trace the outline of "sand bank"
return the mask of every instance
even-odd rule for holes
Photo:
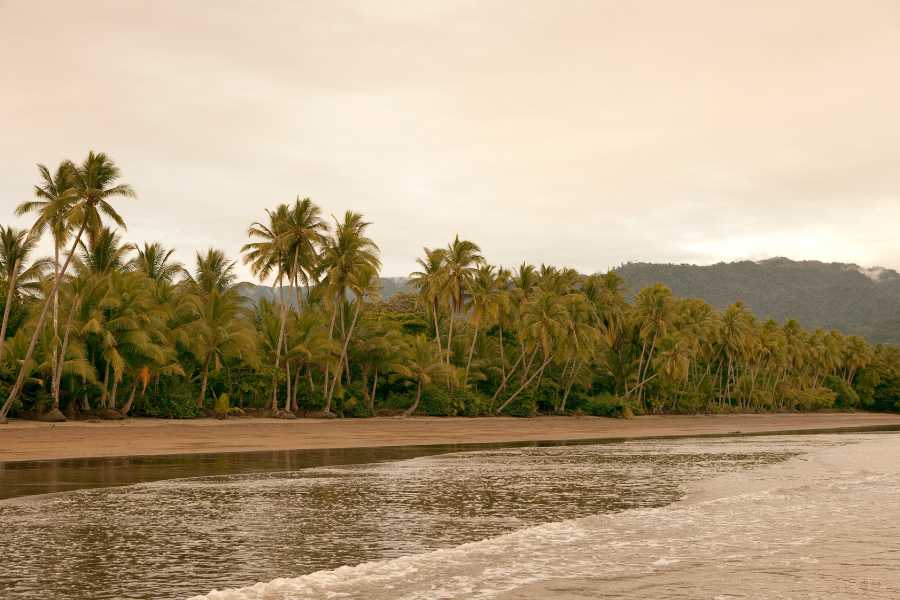
[[[301,419],[292,421],[243,418],[224,421],[205,419],[183,421],[152,419],[132,419],[120,422],[71,422],[51,424],[28,421],[13,421],[0,427],[0,462],[74,458],[232,452],[328,448],[381,447],[386,446],[529,441],[633,438],[663,436],[680,436],[900,426],[900,415],[865,413],[814,413],[808,414],[724,415],[714,416],[647,416],[624,420],[592,417],[482,418],[446,418]]]

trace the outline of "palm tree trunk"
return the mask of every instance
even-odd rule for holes
[[[466,368],[463,385],[463,389],[466,386],[468,379],[471,364],[478,334],[480,325],[476,324],[473,336],[472,344],[471,344],[467,360]]]
[[[370,413],[373,417],[375,414],[375,397],[377,389],[378,377],[378,369],[376,366],[374,374],[372,389],[370,396],[370,403],[369,410],[370,408]]]
[[[496,414],[500,413],[538,376],[542,374],[549,363],[553,355],[547,357],[538,369],[532,374],[530,378],[526,381],[496,410]]]
[[[0,325],[0,362],[2,360],[5,349],[6,334],[14,293],[16,280],[18,275],[18,271],[21,261],[21,257],[18,257],[15,262],[12,273],[9,277],[8,288],[2,321],[2,325]]]
[[[337,304],[335,304],[333,310],[329,328],[329,342],[333,341],[333,335],[337,314]],[[328,389],[330,365],[326,362],[323,384],[323,396],[328,396]],[[330,404],[330,398],[327,402],[327,407],[325,412],[329,412]]]
[[[333,381],[328,394],[328,398],[329,406],[333,395],[336,385],[340,378],[342,366],[347,357],[349,343],[359,316],[362,299],[358,298],[357,300],[353,318],[350,326],[346,333],[339,361],[339,365],[338,369],[335,373]],[[347,370],[349,374],[349,364],[347,361]]]
[[[524,356],[524,354],[520,354],[516,361],[513,365],[511,369],[506,374],[503,378],[500,384],[492,397],[490,403],[492,407],[498,397],[500,393],[504,390],[509,380],[514,373]]]
[[[59,361],[56,370],[53,393],[53,408],[59,409],[60,392],[62,372],[70,337],[70,333],[72,328],[74,314],[76,313],[80,304],[80,296],[76,296],[73,301],[66,323]]]
[[[121,410],[123,417],[127,416],[133,404],[135,398],[138,381],[139,380],[135,377],[128,399],[126,403]]]
[[[55,278],[54,284],[49,297],[45,301],[37,322],[24,358],[16,381],[9,395],[0,412],[0,422],[4,422],[9,410],[21,391],[26,377],[29,371],[30,363],[53,296],[58,290],[61,279],[64,275],[73,257],[87,224],[85,219],[81,225],[72,247],[60,271],[59,276]]]
[[[443,355],[443,348],[441,342],[441,338],[438,319],[438,314],[437,303],[435,299],[432,304],[432,311],[434,323],[435,331],[435,338],[438,348],[439,355]]]
[[[106,408],[108,405],[109,376],[110,370],[110,366],[108,362],[107,362],[105,367],[105,371],[103,383],[103,389],[100,401],[100,406]]]
[[[299,388],[300,378],[301,380],[302,369],[298,366],[296,370],[294,378],[294,382],[292,390],[290,410],[294,411],[298,410],[298,405],[297,400]]]
[[[211,352],[207,358],[204,364],[203,374],[201,382],[201,388],[199,397],[197,403],[197,407],[201,409],[203,408],[205,402],[205,398],[208,381],[209,366],[211,358]]]
[[[499,346],[501,373],[505,379],[506,373],[506,364],[504,352],[503,331],[502,323],[498,323],[499,329]]]
[[[59,324],[58,320],[59,306],[59,292],[58,288],[53,295],[53,302],[52,319],[53,331],[52,342],[53,346],[51,358],[51,391],[53,398],[53,408],[58,410],[59,404],[59,399],[57,393],[58,387],[57,383],[58,371],[57,365],[60,360],[58,349],[58,336]],[[54,278],[59,279],[59,246],[54,238]]]
[[[421,396],[422,388],[422,382],[421,377],[418,381],[417,392],[415,400],[412,406],[405,410],[402,417],[408,417],[412,415],[417,409],[419,405]]]
[[[283,280],[283,275],[280,271],[277,279],[280,290],[279,294],[281,302],[280,311],[280,318],[279,333],[277,341],[274,370],[278,372],[280,365],[281,349],[283,344],[287,313],[285,303]],[[276,385],[273,386],[273,392],[271,410],[273,414],[278,411],[278,395],[277,376],[276,379]]]
[[[452,360],[452,342],[454,323],[455,309],[451,307],[450,314],[450,320],[448,329],[447,354],[447,365],[451,364]]]
[[[285,407],[285,411],[290,412],[291,408],[292,388],[291,374],[290,367],[290,361],[286,360],[285,362],[286,378],[286,388]]]
[[[114,371],[113,376],[113,383],[111,392],[110,397],[110,407],[115,410],[117,401],[117,390],[120,378]]]

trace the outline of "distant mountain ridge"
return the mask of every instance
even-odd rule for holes
[[[849,263],[826,263],[818,261],[795,261],[780,257],[759,261],[743,261],[702,266],[686,264],[668,264],[637,262],[627,263],[614,270],[624,279],[630,297],[644,287],[658,283],[668,286],[676,296],[684,298],[700,298],[720,309],[741,300],[759,318],[780,321],[795,319],[807,328],[835,329],[846,334],[859,335],[875,343],[900,343],[900,272],[882,267],[865,268]],[[381,277],[381,295],[386,301],[399,292],[411,290],[405,277]],[[257,302],[262,296],[274,300],[278,291],[270,286],[247,284],[245,295]]]
[[[248,282],[242,282],[242,291],[244,296],[250,299],[255,303],[264,298],[270,300],[274,300],[279,297],[279,290],[277,286],[270,286],[260,285]],[[380,295],[383,300],[388,300],[396,294],[401,292],[409,291],[408,282],[407,278],[403,277],[379,277],[380,289]],[[285,294],[291,305],[296,304],[296,298],[292,287],[285,286]],[[306,291],[304,287],[303,293],[305,298]]]
[[[900,343],[900,272],[880,267],[866,269],[852,263],[826,263],[818,261],[795,261],[780,257],[761,261],[744,261],[701,266],[682,264],[626,263],[615,270],[623,277],[630,294],[655,283],[665,284],[679,297],[702,299],[721,309],[740,300],[759,318],[780,320],[795,319],[807,328],[835,329],[847,334],[859,335],[875,343]]]

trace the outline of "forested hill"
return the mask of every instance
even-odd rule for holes
[[[795,261],[784,258],[775,258],[758,262],[746,261],[706,266],[644,263],[629,263],[617,268],[632,295],[642,288],[657,283],[665,284],[679,297],[702,299],[719,308],[723,308],[738,300],[743,301],[757,317],[782,321],[792,317],[808,328],[836,329],[847,334],[855,334],[877,343],[900,343],[900,274],[893,270],[876,268],[865,270],[854,264]]]
[[[865,270],[854,264],[795,261],[784,258],[775,258],[758,262],[746,261],[702,266],[683,264],[628,263],[616,269],[625,281],[630,297],[642,288],[657,283],[666,284],[678,297],[702,299],[721,309],[739,300],[744,302],[758,318],[778,320],[795,319],[807,328],[836,329],[847,334],[855,334],[877,343],[900,343],[900,274],[893,270],[876,268]],[[384,277],[380,279],[381,297],[386,300],[401,291],[410,291],[405,277]],[[277,290],[271,287],[247,284],[244,294],[256,301],[261,297],[276,298]],[[287,295],[293,303],[294,294]]]

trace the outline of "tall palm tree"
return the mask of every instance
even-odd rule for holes
[[[285,214],[278,228],[278,242],[282,247],[286,262],[288,279],[294,289],[297,310],[299,313],[302,303],[302,286],[309,286],[315,275],[315,271],[318,260],[318,249],[323,242],[329,226],[321,217],[321,209],[308,198],[300,199],[299,197]]]
[[[371,223],[365,221],[361,215],[347,210],[342,221],[335,220],[335,228],[332,236],[326,239],[323,247],[318,271],[327,302],[331,303],[332,313],[329,329],[329,339],[333,339],[338,317],[340,315],[340,332],[343,346],[347,345],[352,331],[348,332],[344,311],[347,294],[363,287],[368,287],[377,276],[381,265],[378,246],[366,233]],[[324,409],[326,413],[330,412],[335,383],[329,384],[329,372],[326,366],[325,388],[326,404]],[[337,364],[336,383],[338,374],[345,366],[349,377],[349,364]],[[346,359],[346,352],[341,353]]]
[[[286,224],[290,218],[291,208],[286,204],[281,204],[273,210],[266,210],[269,223],[254,222],[248,230],[248,235],[253,241],[245,245],[242,249],[244,263],[250,266],[252,273],[261,281],[270,278],[274,272],[276,285],[279,289],[280,300],[279,313],[279,331],[274,354],[273,391],[271,410],[274,414],[278,411],[277,401],[278,391],[277,376],[280,366],[287,316],[287,305],[284,289],[284,278],[290,276],[290,262],[286,253],[284,233]]]
[[[31,367],[30,363],[49,308],[57,294],[61,280],[65,274],[86,229],[96,229],[100,227],[105,216],[124,229],[126,224],[110,203],[111,199],[118,197],[135,198],[135,193],[129,185],[116,183],[120,177],[120,171],[113,161],[104,154],[91,151],[83,163],[71,170],[74,199],[65,211],[65,220],[79,225],[71,248],[54,279],[49,295],[44,301],[16,381],[4,405],[0,410],[0,421],[5,420],[10,408],[20,393]]]
[[[54,281],[61,277],[60,253],[76,225],[71,218],[71,209],[77,198],[74,182],[74,175],[75,168],[71,161],[63,161],[52,175],[46,166],[39,164],[38,168],[41,179],[40,183],[34,186],[35,199],[21,204],[16,208],[16,214],[37,213],[36,220],[31,230],[31,236],[38,239],[48,228],[52,237]],[[59,294],[58,290],[52,296],[52,362],[55,366],[59,354]],[[57,388],[55,380],[51,387]],[[54,378],[57,369],[52,369]]]
[[[423,257],[416,258],[416,262],[421,270],[410,273],[409,282],[418,291],[418,301],[425,306],[433,320],[435,337],[439,353],[443,353],[439,323],[439,309],[444,296],[446,284],[446,271],[445,267],[447,252],[443,248],[431,249],[425,247]]]
[[[466,362],[465,374],[463,380],[463,387],[468,383],[469,373],[480,328],[492,322],[498,318],[501,307],[501,301],[503,290],[498,289],[498,280],[495,275],[495,267],[488,265],[481,265],[473,277],[469,287],[469,320],[473,328],[472,339]]]
[[[448,246],[445,260],[446,278],[446,290],[450,311],[447,347],[447,361],[449,365],[452,360],[452,342],[454,321],[456,316],[462,312],[466,294],[478,267],[484,263],[480,247],[476,244],[468,240],[461,240],[458,234]]]
[[[185,298],[192,320],[186,325],[188,346],[201,365],[201,385],[197,405],[201,408],[205,401],[210,371],[217,372],[226,359],[241,358],[251,364],[256,362],[256,333],[252,325],[252,317],[235,284],[234,262],[229,261],[221,251],[210,248],[205,255],[198,252],[196,258],[196,268],[193,274],[188,274],[186,281],[188,292]]]

